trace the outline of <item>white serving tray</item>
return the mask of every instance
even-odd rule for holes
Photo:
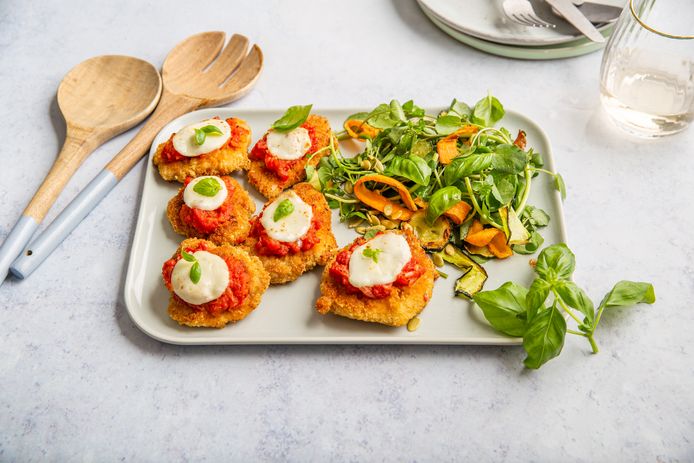
[[[161,270],[163,262],[169,259],[183,237],[174,233],[165,215],[167,201],[176,194],[180,184],[163,182],[152,163],[151,157],[156,147],[184,125],[215,116],[226,118],[233,116],[246,120],[252,129],[254,143],[285,110],[250,110],[227,108],[210,108],[186,114],[168,124],[155,138],[147,165],[139,213],[128,266],[124,292],[127,309],[134,323],[148,335],[163,342],[178,344],[452,344],[501,345],[519,344],[521,339],[508,337],[494,331],[484,319],[478,307],[464,299],[453,297],[453,285],[460,272],[449,266],[443,269],[449,275],[448,279],[439,278],[436,283],[432,300],[419,316],[421,323],[416,331],[409,333],[405,327],[396,328],[346,319],[332,315],[319,315],[313,306],[319,294],[319,285],[322,268],[315,269],[289,284],[270,287],[264,295],[260,306],[245,319],[222,329],[191,328],[178,325],[166,315],[169,295],[162,281]],[[534,179],[529,203],[547,211],[551,217],[550,225],[542,231],[546,245],[566,241],[561,200],[549,177],[542,174]],[[532,279],[531,256],[516,255],[507,260],[484,264],[489,276],[484,289],[495,289],[509,279],[527,285]],[[527,132],[528,145],[543,154],[546,168],[554,171],[550,144],[546,135],[534,122],[515,112],[507,111],[505,118],[499,123],[515,134],[520,127]],[[364,110],[364,108],[322,110],[317,108],[314,113],[326,116],[334,129],[339,129],[347,116]],[[333,212],[333,228],[339,246],[343,246],[355,239],[356,233],[339,222],[339,216]],[[264,200],[246,181],[244,174],[235,174],[236,178],[248,189],[260,210]],[[341,148],[345,155],[356,153],[361,146],[358,141],[341,142]],[[437,109],[428,108],[428,113],[436,113]]]

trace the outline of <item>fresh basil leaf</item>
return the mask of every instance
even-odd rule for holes
[[[203,144],[206,138],[206,136],[205,132],[201,129],[195,128],[194,131],[194,135],[193,140],[194,138],[194,143],[199,146]]]
[[[312,104],[304,106],[292,106],[288,108],[284,115],[273,123],[272,128],[273,129],[278,132],[288,132],[298,127],[305,122],[309,115],[312,108]]]
[[[462,125],[462,121],[460,117],[456,115],[449,115],[438,116],[435,125],[435,129],[439,135],[448,135],[454,132]]]
[[[213,125],[205,125],[207,126],[203,126],[200,130],[201,130],[207,135],[219,136],[223,134],[221,130],[217,127]]]
[[[554,185],[556,190],[560,192],[562,200],[566,200],[566,187],[563,178],[559,173],[555,173],[554,176]]]
[[[366,257],[371,259],[376,263],[378,263],[378,258],[379,254],[383,251],[380,249],[368,247],[364,249],[363,254]]]
[[[393,158],[387,167],[386,172],[391,175],[403,177],[412,181],[419,185],[428,185],[432,173],[432,169],[423,158],[415,156],[408,157],[399,157]]]
[[[394,119],[398,120],[403,122],[407,120],[403,109],[399,101],[395,100],[391,100],[390,104],[391,114]]]
[[[463,102],[461,102],[456,99],[454,99],[449,107],[448,112],[458,116],[462,119],[463,118],[468,119],[472,112],[472,109],[468,105]]]
[[[196,284],[200,281],[201,277],[201,267],[198,261],[196,260],[193,264],[190,270],[189,275],[190,278],[193,283]]]
[[[426,218],[429,224],[433,224],[439,216],[462,200],[462,193],[456,186],[448,186],[437,190],[430,198],[426,213]]]
[[[535,369],[539,368],[548,361],[559,355],[563,347],[567,327],[565,319],[557,308],[553,306],[549,308],[541,310],[529,323],[523,338],[523,346],[527,354],[524,363],[527,368]]]
[[[595,309],[593,304],[585,292],[572,281],[561,281],[554,287],[557,292],[566,305],[570,307],[578,310],[585,315],[586,321],[589,325],[592,325],[595,315]]]
[[[210,197],[214,197],[222,188],[222,186],[218,180],[212,177],[207,177],[197,182],[193,187],[193,191],[204,196]]]
[[[491,166],[494,155],[493,153],[484,153],[482,154],[456,157],[449,165],[445,167],[443,176],[445,185],[451,185],[471,175],[479,173],[487,169]]]
[[[539,308],[544,307],[544,304],[550,292],[551,286],[548,282],[540,278],[536,278],[531,285],[526,296],[526,306],[528,310],[528,320],[532,319],[539,309]]]
[[[653,304],[656,299],[653,284],[642,282],[635,282],[623,280],[617,283],[612,289],[603,299],[600,304],[601,309],[603,307],[607,308],[629,306],[641,303]]]
[[[528,290],[512,282],[507,282],[497,289],[490,291],[483,291],[476,294],[473,299],[481,309],[488,322],[497,330],[505,334],[512,336],[523,336],[526,330],[527,318],[527,308],[525,303]]]
[[[527,154],[514,145],[506,144],[496,146],[495,150],[495,154],[492,158],[492,166],[496,171],[511,174],[517,174],[522,172],[525,168],[527,160]]]
[[[548,247],[543,250],[538,257],[535,269],[536,273],[542,278],[552,284],[559,280],[570,280],[575,268],[575,256],[568,247],[563,243],[559,243]]]
[[[514,252],[518,254],[534,254],[544,242],[544,238],[536,231],[531,232],[529,242],[524,245],[515,245],[512,247]]]
[[[189,262],[195,262],[196,260],[195,256],[189,253],[184,250],[181,250],[181,255],[183,259]]]
[[[280,202],[275,210],[273,217],[273,220],[276,222],[285,217],[289,216],[294,210],[294,205],[289,199],[285,199]]]
[[[498,99],[489,94],[477,102],[474,107],[472,114],[472,122],[481,125],[489,127],[494,125],[497,122],[502,119],[505,113],[503,106]]]

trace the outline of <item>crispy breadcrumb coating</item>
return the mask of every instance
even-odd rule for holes
[[[248,235],[251,226],[250,219],[255,210],[255,204],[247,192],[235,179],[224,175],[224,179],[232,184],[233,188],[231,208],[231,217],[209,234],[202,234],[191,225],[181,220],[180,213],[181,207],[185,204],[182,196],[186,186],[180,188],[178,194],[170,199],[168,204],[166,214],[175,232],[189,238],[199,238],[208,240],[218,245],[235,245],[244,241]]]
[[[250,256],[246,251],[239,247],[225,246],[215,246],[212,242],[207,242],[208,252],[215,254],[223,258],[232,257],[241,261],[245,266],[250,277],[249,284],[249,293],[241,305],[216,315],[211,314],[205,310],[196,310],[180,302],[172,294],[169,301],[168,312],[169,316],[180,324],[193,327],[201,327],[222,328],[230,322],[234,323],[243,319],[259,305],[263,294],[269,286],[270,278],[259,259],[254,256]],[[173,257],[177,256],[183,248],[196,248],[199,243],[206,240],[192,239],[185,239],[173,255]]]
[[[333,313],[337,315],[353,319],[393,326],[404,326],[411,319],[422,311],[432,296],[434,281],[437,275],[434,265],[422,249],[417,239],[411,231],[399,231],[406,237],[413,256],[426,270],[412,285],[404,288],[393,286],[390,296],[380,299],[372,299],[359,294],[348,294],[343,286],[331,277],[329,271],[335,260],[335,256],[327,263],[324,270],[320,287],[321,295],[318,299],[316,305],[317,311],[322,314]]]
[[[297,163],[289,174],[289,178],[283,181],[278,178],[275,173],[265,168],[264,160],[251,160],[248,175],[249,182],[264,196],[269,199],[273,199],[278,196],[281,192],[295,184],[306,180],[305,167],[307,165],[317,166],[322,157],[329,155],[330,151],[326,149],[313,156],[306,162]],[[325,117],[317,115],[309,115],[306,121],[306,123],[314,127],[317,144],[317,150],[329,146],[332,130],[328,121]]]
[[[337,247],[336,241],[332,231],[331,220],[331,212],[323,195],[307,183],[299,183],[292,188],[303,201],[312,206],[314,215],[321,225],[317,232],[319,242],[312,248],[307,251],[294,254],[289,254],[283,257],[260,255],[256,252],[255,245],[258,241],[257,237],[250,236],[245,240],[244,246],[250,254],[255,255],[260,259],[271,278],[271,284],[281,284],[293,281],[303,274],[318,265],[324,265],[333,255]]]
[[[248,150],[251,139],[251,129],[245,121],[232,117],[242,130],[238,140],[234,140],[234,147],[226,146],[211,152],[199,156],[171,162],[165,162],[162,158],[161,154],[168,140],[158,146],[153,158],[154,165],[158,167],[159,173],[165,181],[176,181],[183,183],[187,177],[196,177],[204,175],[224,175],[239,170],[247,170],[251,164],[248,158]]]

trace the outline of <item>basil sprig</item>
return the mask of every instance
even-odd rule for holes
[[[382,251],[382,249],[374,248],[370,248],[368,247],[364,249],[363,253],[364,257],[372,259],[375,263],[378,263],[378,257],[379,255]]]
[[[289,216],[294,210],[294,205],[289,199],[285,199],[280,202],[275,210],[273,217],[273,220],[276,222],[285,217]]]
[[[212,177],[207,177],[197,182],[193,187],[193,191],[204,196],[210,197],[214,197],[222,188],[222,186],[218,180]]]
[[[194,129],[194,134],[193,139],[195,144],[199,146],[205,142],[207,135],[218,136],[222,136],[222,131],[218,127],[211,125],[207,125],[200,128]]]
[[[189,253],[182,249],[181,254],[182,258],[187,261],[193,263],[189,273],[189,277],[194,284],[196,284],[200,281],[201,277],[201,269],[200,265],[195,256]]]
[[[305,122],[311,111],[312,105],[307,105],[305,106],[292,106],[288,108],[284,115],[273,123],[272,128],[273,129],[278,132],[288,132],[298,127]]]
[[[641,303],[651,304],[655,302],[655,293],[652,284],[643,282],[619,281],[607,294],[596,309],[586,293],[571,280],[575,267],[575,256],[565,244],[557,244],[544,249],[538,257],[535,269],[536,277],[528,289],[510,281],[495,290],[478,292],[474,299],[488,321],[496,330],[508,335],[523,338],[523,346],[527,354],[524,363],[527,368],[536,369],[561,353],[566,333],[586,337],[594,354],[599,350],[593,336],[604,311],[613,308],[630,306]],[[577,330],[568,328],[564,312],[576,323]]]

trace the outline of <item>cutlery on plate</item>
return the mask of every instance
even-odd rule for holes
[[[169,52],[162,67],[163,89],[160,101],[153,114],[135,136],[46,229],[29,246],[28,251],[20,256],[11,266],[11,272],[19,278],[24,278],[33,272],[40,264],[69,234],[77,225],[139,160],[147,153],[157,133],[173,119],[190,111],[204,107],[226,104],[239,98],[249,92],[260,74],[263,64],[262,50],[254,44],[249,51],[249,41],[245,36],[234,34],[224,48],[227,35],[223,32],[205,32],[188,37]]]
[[[589,39],[594,42],[600,43],[605,42],[605,39],[595,27],[570,0],[545,0],[547,4],[548,4],[562,16],[568,22]]]
[[[16,224],[7,236],[0,250],[0,285],[4,279],[12,262],[22,251],[66,184],[82,163],[94,150],[108,140],[139,123],[153,111],[159,101],[162,89],[162,81],[157,69],[148,62],[130,56],[106,55],[91,58],[75,66],[62,80],[57,91],[57,102],[66,124],[66,135],[63,146],[53,166]]]
[[[505,0],[502,4],[502,8],[506,16],[513,21],[524,26],[539,27],[557,27],[548,16],[550,12],[559,17],[563,17],[561,13],[553,7],[547,8],[541,3],[544,0]],[[601,24],[615,21],[621,14],[623,8],[606,3],[602,3],[598,1],[591,1],[573,0],[572,2],[585,17],[593,24]]]
[[[573,2],[584,16],[593,24],[600,24],[609,23],[617,20],[621,14],[623,8],[608,4],[605,4],[597,2],[582,2],[579,0],[574,0]],[[561,15],[556,9],[552,8],[553,13],[560,17]]]
[[[553,28],[557,26],[542,19],[538,16],[529,0],[504,0],[502,3],[502,8],[505,15],[514,22],[527,26],[536,27],[548,27]]]

